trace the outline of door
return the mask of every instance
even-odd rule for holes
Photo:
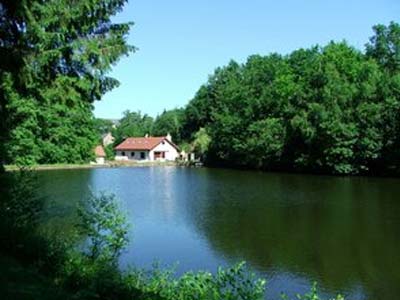
[[[154,158],[155,160],[164,159],[165,157],[165,152],[157,151],[158,152],[154,152]]]

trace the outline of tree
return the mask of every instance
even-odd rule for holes
[[[115,139],[115,144],[118,144],[128,137],[142,137],[147,134],[151,135],[153,131],[153,118],[147,115],[142,115],[140,111],[138,112],[131,112],[128,110],[123,113],[123,118],[120,120],[119,125],[113,132]]]
[[[112,131],[114,127],[114,124],[112,120],[106,119],[96,118],[94,121],[94,125],[97,133],[99,137]]]
[[[182,126],[183,110],[178,108],[170,110],[164,110],[162,114],[157,116],[154,122],[153,133],[156,136],[166,136],[167,134],[171,134],[172,138],[175,143],[180,143],[182,140],[181,131],[182,133]]]
[[[364,53],[343,42],[338,43],[332,42],[324,47],[316,46],[309,49],[299,49],[287,55],[271,54],[267,56],[253,55],[242,65],[232,61],[226,66],[217,68],[185,108],[183,135],[186,139],[192,139],[201,128],[205,128],[211,139],[207,153],[208,163],[239,167],[251,167],[265,169],[307,171],[333,174],[400,173],[400,155],[397,150],[400,146],[400,75],[398,64],[400,32],[398,24],[392,23],[387,27],[379,25],[375,27],[375,34]]]
[[[21,1],[2,1],[0,8],[0,31],[1,35],[0,50],[2,58],[8,58],[0,64],[0,98],[1,130],[1,161],[12,163],[35,163],[78,162],[90,160],[95,138],[92,109],[94,101],[101,99],[102,95],[119,84],[116,79],[106,76],[111,67],[121,56],[133,51],[134,47],[127,44],[126,39],[131,23],[117,24],[111,22],[110,18],[121,10],[126,0],[77,1],[61,0],[40,1],[36,0],[23,0]]]
[[[380,81],[379,88],[379,94],[384,107],[380,114],[383,130],[383,134],[382,138],[383,144],[383,155],[384,161],[380,162],[378,167],[390,169],[392,173],[395,169],[397,174],[399,173],[400,159],[400,153],[398,150],[400,146],[400,24],[392,22],[388,26],[382,25],[377,25],[373,27],[374,35],[366,46],[366,53],[367,57],[378,62],[384,73]]]
[[[380,24],[373,27],[374,32],[374,36],[370,38],[370,42],[366,46],[366,51],[367,57],[370,57],[374,59],[382,66],[386,69],[391,72],[396,72],[400,71],[400,24],[394,23],[396,22],[392,22],[387,26]]]
[[[198,132],[195,133],[194,137],[193,146],[194,150],[203,162],[206,158],[206,157],[209,147],[211,140],[210,136],[207,133],[206,129],[204,128],[200,128]]]
[[[113,194],[108,195],[104,193],[97,195],[91,193],[82,206],[78,210],[79,224],[77,226],[80,234],[88,238],[87,252],[88,257],[94,261],[98,260],[103,263],[109,262],[113,265],[117,264],[117,259],[128,242],[127,235],[128,230],[127,217],[123,214],[117,199]]]
[[[285,136],[286,132],[281,120],[276,118],[269,118],[252,123],[249,128],[249,135],[246,141],[247,149],[248,147],[249,156],[246,162],[251,166],[259,168],[270,168],[279,163],[282,155],[285,142]]]

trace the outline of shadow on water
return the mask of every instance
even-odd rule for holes
[[[208,189],[208,196],[201,202],[193,202],[196,225],[212,245],[213,249],[233,260],[246,259],[254,267],[270,278],[276,289],[286,290],[279,280],[281,274],[286,281],[288,273],[292,278],[301,277],[319,281],[326,290],[333,292],[342,291],[351,294],[353,298],[391,299],[400,293],[400,262],[398,254],[400,249],[400,206],[396,198],[399,193],[399,181],[390,179],[319,177],[311,176],[213,170],[207,173],[208,181],[212,183],[212,187]]]
[[[149,266],[156,258],[170,265],[179,260],[178,272],[201,269],[215,270],[217,266],[244,260],[269,280],[267,295],[275,299],[283,290],[291,294],[307,291],[313,280],[318,280],[325,293],[332,294],[341,292],[353,299],[395,299],[400,293],[400,238],[400,202],[396,199],[400,193],[400,179],[348,178],[279,174],[226,170],[149,167],[151,168],[138,168],[77,170],[38,172],[43,190],[53,201],[50,214],[59,226],[67,227],[71,219],[63,219],[76,204],[77,199],[82,199],[88,192],[90,186],[94,191],[105,190],[115,193],[121,200],[134,225],[131,234],[131,245],[122,258],[122,266],[133,263],[139,266]]]

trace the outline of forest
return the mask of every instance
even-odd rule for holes
[[[347,42],[332,42],[327,45],[296,50],[286,55],[272,53],[265,56],[252,54],[243,64],[232,60],[225,66],[216,68],[185,107],[166,110],[155,118],[139,112],[126,111],[113,133],[117,143],[129,136],[160,135],[171,134],[175,142],[186,149],[198,152],[208,165],[241,168],[251,168],[264,170],[340,174],[399,175],[400,170],[400,31],[400,25],[394,22],[387,25],[376,25],[373,29],[374,33],[363,50],[354,48]],[[23,165],[63,163],[84,163],[93,159],[93,149],[105,129],[110,129],[107,121],[95,119],[92,106],[107,92],[118,86],[118,81],[107,74],[111,67],[123,56],[135,51],[135,47],[126,43],[126,36],[132,24],[112,24],[109,17],[121,10],[124,1],[107,1],[107,7],[91,4],[73,7],[65,5],[54,19],[50,13],[55,7],[53,2],[43,5],[35,0],[28,11],[18,2],[5,2],[1,7],[2,21],[0,25],[1,40],[0,91],[0,163]],[[96,18],[83,18],[88,10],[96,11]]]
[[[176,142],[200,153],[208,165],[281,171],[341,174],[398,175],[400,171],[400,66],[400,25],[392,22],[389,26],[378,25],[373,28],[374,34],[366,45],[364,53],[345,42],[332,42],[323,47],[319,46],[294,51],[287,55],[273,53],[266,56],[251,55],[243,65],[232,60],[226,66],[217,68],[205,84],[201,86],[194,97],[185,107],[165,111],[154,119],[139,112],[126,112],[114,134],[118,144],[125,136],[164,135],[170,132]]]

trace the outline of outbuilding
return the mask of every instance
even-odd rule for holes
[[[105,162],[106,154],[103,147],[104,146],[98,145],[95,149],[96,163],[99,164],[104,164]]]

